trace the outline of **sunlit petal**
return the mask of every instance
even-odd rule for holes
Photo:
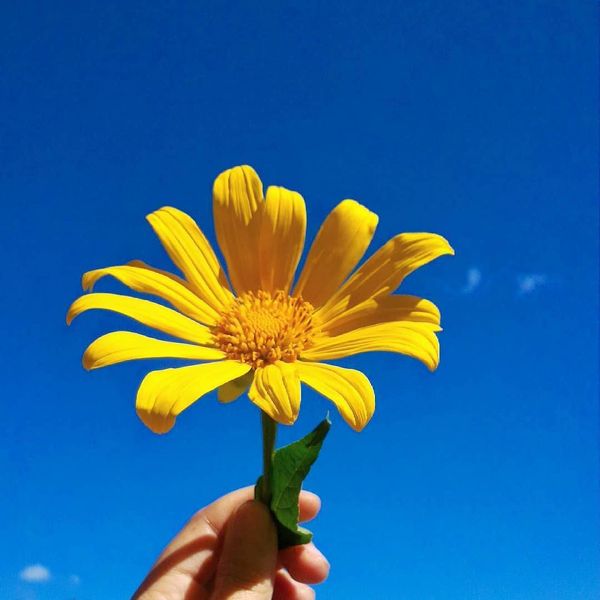
[[[238,295],[246,291],[257,291],[260,286],[259,243],[261,220],[264,205],[261,181],[255,171],[249,166],[238,166],[221,173],[214,182],[213,191],[213,208],[215,229],[218,242],[226,261],[230,280]]]
[[[181,211],[172,207],[164,207],[146,216],[148,221],[154,230],[174,264],[179,268],[196,294],[217,312],[221,310],[231,302],[233,296],[229,290],[226,277],[210,244],[193,219]]]
[[[387,295],[381,297],[371,298],[347,310],[331,320],[321,324],[322,331],[331,336],[339,335],[366,326],[381,323],[404,322],[421,322],[439,326],[440,322],[440,313],[437,307],[431,301],[414,296],[402,295]]]
[[[170,358],[194,360],[217,360],[225,358],[224,353],[219,350],[196,345],[160,340],[136,333],[124,331],[118,331],[109,333],[98,338],[88,346],[83,356],[83,365],[85,369],[90,370],[107,366],[127,361],[151,358]]]
[[[347,199],[343,201],[334,208],[324,221],[309,251],[302,271],[294,291],[294,295],[300,295],[314,306],[319,307],[327,301],[347,277],[363,256],[369,246],[377,225],[378,217],[356,201]]]
[[[169,308],[147,300],[115,294],[105,293],[91,293],[80,297],[72,303],[68,311],[66,320],[69,326],[75,317],[84,312],[90,310],[98,309],[111,311],[131,318],[147,326],[158,330],[172,336],[203,345],[212,345],[213,337],[209,328]]]
[[[225,360],[217,362],[171,369],[150,372],[143,380],[138,391],[136,401],[136,410],[141,420],[155,433],[164,433],[170,430],[174,424],[177,416],[202,396],[229,381],[239,377],[249,370],[249,366],[238,362]]]
[[[287,363],[279,361],[256,370],[254,379],[248,395],[250,400],[277,422],[284,424],[290,424],[294,423],[298,415],[300,404],[300,383],[296,369],[296,363]]]
[[[123,265],[93,270],[83,274],[82,285],[84,290],[90,291],[98,280],[106,276],[112,276],[133,290],[139,292],[157,296],[165,300],[184,314],[196,320],[206,324],[213,324],[218,320],[219,316],[217,312],[188,288],[174,279],[152,269],[129,265]]]
[[[373,389],[367,377],[359,371],[331,365],[298,361],[297,366],[298,375],[301,381],[332,401],[346,422],[356,431],[362,430],[370,420],[375,410],[375,398]]]
[[[281,187],[270,186],[267,190],[264,212],[261,228],[259,254],[260,259],[261,289],[271,292],[282,290],[288,292],[303,249],[306,229],[306,210],[304,200],[300,194]]]
[[[153,272],[161,274],[177,282],[191,290],[192,290],[192,286],[184,279],[175,274],[168,271],[157,268],[150,265],[141,260],[132,260],[127,263],[130,266],[146,269]]]
[[[394,352],[404,354],[420,360],[432,371],[439,365],[439,343],[434,331],[440,330],[438,326],[423,322],[403,323],[386,323],[367,326],[337,336],[329,337],[324,335],[317,338],[313,347],[302,352],[301,359],[318,361],[336,359],[365,352],[378,351]]]
[[[218,390],[218,400],[222,403],[230,403],[237,399],[248,390],[253,380],[254,375],[253,371],[248,371],[247,373],[237,378],[222,385]]]
[[[394,292],[406,276],[418,268],[439,257],[446,254],[455,254],[448,241],[439,235],[427,233],[406,233],[396,236],[382,247],[357,270],[352,276],[328,301],[320,311],[320,317],[323,322],[329,321],[343,312],[370,298],[376,298]]]

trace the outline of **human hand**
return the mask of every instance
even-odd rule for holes
[[[276,529],[268,509],[260,503],[253,500],[254,490],[253,486],[232,492],[198,511],[164,550],[134,596],[133,600],[308,600],[315,598],[315,592],[307,584],[321,583],[328,575],[329,563],[312,543],[288,548],[278,551]],[[312,520],[320,510],[320,498],[309,492],[301,491],[299,505],[301,522]]]

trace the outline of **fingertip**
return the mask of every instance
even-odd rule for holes
[[[314,600],[316,596],[315,591],[307,585],[296,581],[285,570],[281,569],[276,573],[273,595],[273,600]]]
[[[301,490],[300,497],[301,501],[308,503],[312,506],[321,507],[321,498],[317,494],[307,490]]]
[[[280,551],[279,556],[281,562],[296,581],[309,584],[315,584],[323,582],[329,576],[330,564],[326,558],[316,547],[313,543],[303,545],[293,546]]]
[[[299,521],[304,522],[308,521],[316,517],[320,510],[322,505],[320,497],[316,494],[305,490],[302,490],[299,497]]]

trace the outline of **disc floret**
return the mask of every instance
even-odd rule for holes
[[[301,352],[312,345],[312,341],[317,331],[313,319],[313,306],[299,297],[292,297],[280,290],[272,294],[266,291],[261,290],[257,292],[246,292],[237,297],[230,309],[224,313],[214,329],[216,344],[230,359],[249,364],[255,369],[260,368],[277,361],[292,362],[296,360]]]

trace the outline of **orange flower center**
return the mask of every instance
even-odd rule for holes
[[[227,312],[223,314],[213,331],[217,346],[231,359],[249,364],[255,369],[280,360],[287,362],[294,362],[302,350],[310,346],[316,331],[312,316],[314,307],[300,297],[290,297],[281,290],[272,294],[263,290],[256,293],[250,292],[241,294]]]

